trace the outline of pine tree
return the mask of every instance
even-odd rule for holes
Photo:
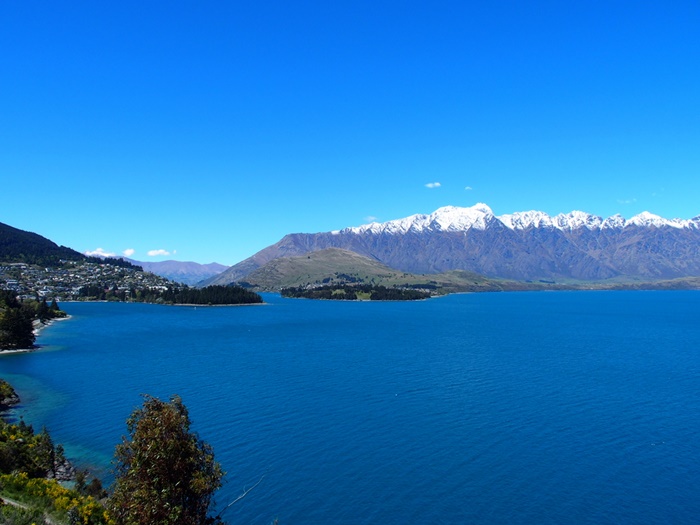
[[[33,313],[21,307],[19,308],[7,308],[0,313],[0,349],[25,349],[34,347],[35,337],[33,323]]]
[[[36,313],[37,318],[43,323],[49,320],[51,316],[50,314],[50,310],[45,297],[43,297],[39,303]]]

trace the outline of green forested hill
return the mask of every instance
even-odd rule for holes
[[[49,267],[58,266],[64,261],[85,261],[100,264],[106,261],[96,257],[89,257],[75,250],[64,246],[60,246],[48,239],[35,233],[21,230],[0,222],[0,263],[22,263]],[[112,265],[140,270],[141,268],[121,258],[110,258],[107,262]]]
[[[63,246],[59,246],[55,243],[35,233],[21,230],[0,222],[0,262],[20,262],[28,264],[35,264],[45,266],[53,266],[59,264],[59,260],[85,260],[84,255],[70,248]]]

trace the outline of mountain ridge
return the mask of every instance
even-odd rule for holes
[[[113,260],[122,259],[130,263],[141,267],[143,270],[176,282],[192,286],[194,286],[207,279],[214,277],[230,267],[215,262],[204,264],[191,261],[179,261],[175,260],[157,261],[140,261],[130,258],[113,255],[103,255],[99,258]]]
[[[66,246],[60,246],[52,241],[36,233],[19,229],[4,223],[0,223],[0,262],[21,262],[33,264],[58,264],[61,259],[74,260],[84,260],[86,256]]]
[[[328,248],[342,248],[376,260],[394,269],[414,273],[437,273],[453,270],[466,270],[489,277],[521,280],[548,279],[602,280],[616,278],[639,279],[670,279],[700,275],[700,217],[689,219],[666,219],[648,212],[641,213],[627,220],[616,214],[606,219],[583,212],[576,211],[551,217],[542,211],[520,212],[496,217],[487,205],[480,203],[468,208],[449,206],[440,208],[431,214],[419,214],[383,223],[374,223],[321,233],[293,233],[201,284],[226,284],[242,280],[250,273],[273,259],[299,255]]]
[[[690,219],[667,219],[645,211],[626,220],[619,213],[605,219],[599,216],[576,210],[567,214],[561,213],[553,217],[544,212],[533,210],[496,216],[488,205],[480,202],[471,207],[444,206],[429,215],[417,214],[401,219],[392,220],[381,223],[374,222],[356,227],[351,227],[333,231],[330,233],[406,233],[410,231],[420,232],[424,230],[441,231],[463,231],[474,228],[484,230],[491,221],[498,220],[511,230],[539,227],[550,227],[562,230],[585,227],[590,229],[599,228],[623,228],[629,226],[668,226],[676,228],[687,228],[700,229],[700,215]]]
[[[369,285],[432,290],[436,294],[470,291],[534,290],[552,289],[539,283],[524,284],[503,280],[491,279],[469,272],[455,270],[438,274],[415,275],[395,270],[377,261],[347,250],[336,248],[329,248],[299,256],[281,257],[273,260],[249,274],[242,285],[266,291],[279,291],[284,288],[316,288],[320,286]]]
[[[197,285],[199,282],[217,275],[230,267],[214,262],[205,264],[189,261],[183,261],[169,260],[156,262],[150,261],[137,261],[129,259],[132,263],[143,267],[144,270],[177,282],[189,285]]]

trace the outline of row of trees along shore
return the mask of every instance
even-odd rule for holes
[[[14,424],[0,419],[0,500],[0,524],[29,525],[43,523],[63,525],[221,525],[225,523],[221,515],[209,515],[214,493],[221,485],[224,472],[214,457],[213,449],[192,431],[187,409],[179,397],[175,395],[168,401],[145,395],[143,405],[135,410],[127,420],[128,435],[115,448],[115,481],[109,492],[104,490],[100,481],[95,478],[88,482],[87,472],[77,472],[72,489],[62,485],[56,479],[56,466],[64,460],[63,447],[54,445],[49,433],[44,429],[38,433],[23,421]],[[5,382],[0,379],[0,391],[4,386]]]
[[[54,299],[49,305],[45,299],[19,301],[14,292],[6,290],[0,290],[0,350],[28,349],[33,348],[36,337],[34,332],[35,322],[44,324],[53,319],[65,317],[66,315],[58,306]]]
[[[395,301],[418,300],[425,299],[431,297],[430,293],[421,290],[401,288],[389,287],[378,285],[363,284],[359,285],[354,284],[352,285],[328,285],[312,288],[285,288],[280,291],[283,297],[316,299],[339,300],[359,300],[363,299],[387,301]]]
[[[240,286],[226,286],[214,285],[201,288],[195,288],[187,286],[172,286],[165,289],[155,288],[142,288],[120,289],[115,286],[111,288],[97,284],[82,287],[77,297],[84,300],[107,300],[131,302],[141,302],[161,304],[229,305],[238,304],[257,304],[263,302],[261,296]]]

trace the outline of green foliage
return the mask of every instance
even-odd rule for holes
[[[116,477],[113,493],[109,501],[110,515],[117,525],[201,525],[212,521],[206,516],[213,494],[220,486],[223,473],[213,454],[211,447],[190,430],[190,419],[186,408],[179,397],[174,396],[168,403],[146,395],[143,406],[135,410],[127,420],[128,435],[115,450]]]
[[[91,256],[85,256],[84,260],[89,263],[100,264],[108,264],[112,266],[117,266],[117,267],[133,269],[139,271],[143,271],[142,267],[134,264],[122,258],[103,258]]]
[[[45,298],[41,298],[36,309],[36,314],[37,319],[43,323],[46,323],[50,318],[52,312],[51,312]]]
[[[390,300],[394,301],[417,300],[425,299],[430,297],[429,293],[419,290],[413,289],[393,288],[382,286],[377,286],[370,290],[370,300]]]
[[[105,525],[110,523],[104,507],[97,500],[104,498],[106,494],[99,481],[94,479],[88,484],[83,483],[82,490],[71,490],[62,486],[54,479],[45,479],[56,475],[56,467],[65,461],[62,445],[55,445],[47,430],[35,433],[32,426],[21,420],[16,425],[0,420],[0,497],[11,498],[17,501],[19,506],[7,505],[0,505],[0,523],[7,524],[23,525],[43,523],[62,523],[88,525]],[[6,396],[15,392],[5,380],[0,380],[0,395]]]
[[[8,382],[3,379],[0,379],[0,410],[4,408],[2,405],[3,401],[8,400],[18,400],[17,394],[12,386]]]
[[[51,241],[37,234],[17,229],[0,222],[0,261],[7,262],[19,262],[44,266],[59,266],[62,260],[85,260],[85,255],[66,247],[57,245]]]
[[[17,300],[15,293],[7,290],[0,290],[0,350],[33,348],[36,337],[34,333],[34,319],[45,323],[52,319],[66,316],[65,312],[61,311],[54,300],[50,307],[46,302],[45,298],[39,301],[30,300],[21,302]]]
[[[238,286],[210,286],[202,288],[193,288],[185,285],[181,286],[172,286],[164,290],[159,288],[146,288],[127,290],[111,289],[98,284],[82,287],[78,296],[86,299],[141,302],[167,304],[221,305],[246,304],[255,304],[263,302],[261,297],[255,293]]]
[[[34,347],[35,337],[33,323],[35,314],[31,309],[27,308],[18,307],[16,308],[5,308],[0,314],[0,349],[25,349]]]
[[[10,290],[0,289],[0,309],[11,308],[20,308],[20,303],[16,296],[16,293]]]
[[[56,523],[94,525],[223,525],[220,518],[207,516],[214,492],[220,487],[223,473],[210,447],[191,431],[188,410],[176,395],[168,403],[146,395],[143,406],[135,410],[127,420],[129,434],[115,450],[116,477],[113,496],[108,496],[99,479],[93,478],[89,483],[86,471],[76,473],[74,489],[65,488],[54,479],[56,466],[65,460],[61,445],[55,446],[49,434],[45,429],[37,433],[22,420],[16,425],[0,420],[0,496],[17,501],[20,506],[0,505],[0,524]],[[0,379],[0,390],[7,386],[13,392],[12,387]],[[106,500],[109,512],[99,501]]]
[[[35,523],[56,523],[55,519],[45,521],[42,515],[47,514],[69,524],[76,523],[83,525],[102,525],[111,524],[109,517],[102,505],[90,496],[83,496],[74,490],[64,487],[53,479],[32,478],[24,472],[0,475],[0,491],[31,509],[41,509],[39,513],[37,510],[30,511],[33,515],[40,514],[43,518]]]
[[[285,288],[281,290],[281,295],[285,297],[319,299],[346,300],[356,300],[359,298],[368,298],[371,300],[392,300],[396,301],[417,300],[428,298],[430,294],[421,290],[370,285],[366,284],[362,285],[351,285],[339,286],[329,285],[311,288]]]
[[[216,285],[202,288],[193,288],[185,286],[178,289],[171,288],[164,292],[161,296],[163,302],[174,304],[222,305],[233,304],[249,304],[262,303],[262,298],[257,294],[238,286],[222,286]]]
[[[43,511],[38,509],[21,507],[9,504],[0,504],[0,523],[7,525],[36,525],[40,523],[44,523]]]
[[[0,420],[0,473],[10,473],[15,471],[24,472],[30,477],[43,477],[54,473],[55,463],[57,456],[57,450],[48,432],[44,429],[39,433],[34,433],[33,427],[21,420],[19,424],[11,424]]]
[[[87,482],[88,472],[84,470],[78,470],[75,475],[75,482],[74,489],[80,494],[84,496],[91,496],[98,500],[106,498],[108,494],[102,485],[102,482],[97,478],[93,478],[89,483]]]
[[[30,300],[22,302],[22,306],[32,310],[35,318],[39,320],[43,324],[45,324],[52,319],[63,318],[67,317],[67,314],[59,308],[55,299],[53,299],[50,307],[44,297],[39,301]]]
[[[11,263],[15,262],[48,267],[62,266],[63,261],[85,261],[100,264],[108,263],[114,266],[142,270],[142,268],[120,258],[111,258],[106,261],[102,258],[86,256],[70,248],[58,245],[46,238],[34,233],[17,229],[6,224],[0,223],[0,261]]]

